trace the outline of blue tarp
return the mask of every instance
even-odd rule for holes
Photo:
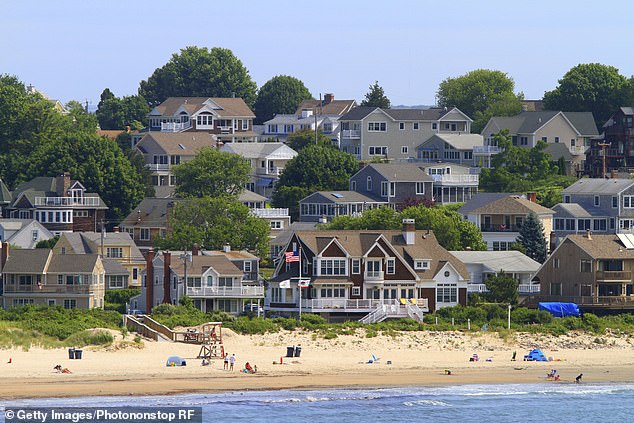
[[[577,304],[573,303],[555,302],[540,302],[538,305],[538,309],[547,311],[556,317],[565,317],[569,316],[580,317],[581,313],[579,308]]]
[[[543,352],[539,349],[533,349],[528,354],[524,356],[524,361],[548,361]]]

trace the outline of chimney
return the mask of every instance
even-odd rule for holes
[[[334,94],[330,93],[326,93],[325,95],[324,93],[324,105],[331,103],[334,99],[335,99]]]
[[[119,226],[114,226],[113,228],[113,232],[115,233],[119,233],[120,231],[120,230]]]
[[[154,285],[153,260],[155,255],[154,250],[147,251],[146,260],[146,280],[145,284],[146,292],[146,314],[151,314],[154,296]]]
[[[170,276],[171,260],[171,253],[167,251],[164,251],[163,254],[164,267],[163,290],[163,304],[171,304]]]
[[[231,246],[228,244],[224,244],[223,248],[223,252],[227,253],[231,252]]]
[[[586,232],[586,237],[588,240],[592,240],[592,233],[590,229],[587,229]]]
[[[403,219],[402,224],[403,222],[403,236],[406,245],[413,245],[415,242],[415,219]]]
[[[59,196],[64,197],[68,195],[68,191],[70,187],[70,172],[64,172],[64,173],[56,177],[56,192]]]
[[[0,245],[1,246],[0,257],[0,270],[1,272],[10,254],[10,250],[9,243],[7,242],[2,242]]]
[[[197,244],[193,244],[192,249],[192,256],[196,256],[199,255],[199,251],[198,246]]]
[[[619,177],[618,174],[618,170],[615,170],[615,169],[611,171],[610,176],[611,179],[617,179]]]
[[[528,192],[527,195],[527,199],[532,202],[535,203],[537,202],[536,197],[536,192]]]

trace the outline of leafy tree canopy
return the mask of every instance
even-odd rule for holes
[[[289,135],[287,141],[287,145],[294,150],[298,152],[304,148],[310,145],[315,145],[315,132],[309,129],[299,131],[295,132]],[[317,145],[332,146],[332,140],[326,136],[321,132],[317,131]]]
[[[440,83],[437,93],[439,107],[456,107],[473,119],[472,132],[480,132],[492,116],[512,116],[521,112],[521,105],[520,101],[523,97],[522,93],[515,95],[514,90],[514,82],[506,73],[495,70],[478,69],[458,77],[446,79]]]
[[[518,288],[519,284],[517,280],[503,272],[501,272],[488,278],[485,280],[486,286],[489,291],[488,296],[490,301],[509,304],[517,304],[519,299]]]
[[[200,150],[194,159],[173,167],[173,172],[177,181],[176,191],[179,195],[187,197],[219,196],[228,195],[238,196],[248,181],[251,168],[249,162],[238,155],[226,152],[221,152],[211,147],[207,147]]]
[[[114,96],[110,90],[107,88],[102,92],[96,115],[101,129],[108,130],[125,130],[127,126],[133,126],[138,127],[142,122],[146,121],[146,117],[150,110],[146,100],[140,96],[127,96],[120,99]]]
[[[221,249],[226,243],[235,249],[244,249],[255,252],[259,257],[264,257],[268,252],[268,244],[270,227],[267,221],[254,216],[250,212],[249,208],[233,197],[226,195],[216,197],[188,198],[176,203],[170,216],[169,221],[171,230],[167,237],[156,241],[159,248],[181,250],[190,249],[194,244],[207,249]]]
[[[290,114],[294,113],[299,105],[303,100],[312,99],[313,97],[302,81],[294,77],[285,75],[278,75],[269,80],[259,89],[257,98],[254,104],[254,109],[256,116],[256,123],[260,124],[273,118],[275,114]]]
[[[599,129],[611,115],[617,111],[620,106],[631,105],[634,101],[634,79],[621,75],[616,67],[595,63],[580,64],[572,68],[559,80],[559,84],[555,89],[544,94],[544,107],[548,110],[576,111],[592,112]]]
[[[384,109],[389,109],[391,106],[390,101],[385,94],[383,89],[376,80],[375,83],[369,86],[369,90],[366,94],[364,99],[359,106],[363,106],[378,107]]]
[[[520,228],[520,233],[518,239],[518,243],[521,243],[525,249],[525,254],[541,264],[547,259],[547,242],[544,235],[544,229],[536,214],[530,213]]]
[[[257,86],[240,60],[228,49],[215,47],[211,49],[190,46],[180,50],[180,54],[174,54],[168,63],[161,68],[157,68],[147,80],[140,83],[139,94],[147,100],[151,106],[159,104],[169,97],[241,97],[248,105],[252,105],[255,100]]]

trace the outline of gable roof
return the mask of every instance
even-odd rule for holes
[[[186,155],[195,156],[203,147],[217,147],[217,140],[215,135],[204,132],[182,132],[178,133],[162,132],[153,131],[145,134],[136,146],[142,153],[147,153],[146,145],[155,142],[166,154],[173,155]]]
[[[433,180],[430,176],[425,173],[425,171],[415,164],[387,163],[371,163],[366,166],[373,169],[382,176],[389,181],[406,182],[421,182],[425,181],[432,182]],[[366,168],[364,168],[357,173],[361,172]]]
[[[483,136],[479,134],[450,134],[438,133],[433,135],[422,143],[416,148],[420,148],[429,143],[435,139],[439,139],[459,150],[470,150],[477,146],[484,146],[484,141]]]
[[[495,116],[490,119],[499,129],[508,129],[511,134],[533,134],[556,116],[560,114],[568,121],[579,134],[587,136],[599,135],[593,116],[591,112],[571,112],[549,111],[524,111],[517,115],[510,117],[505,117]]]
[[[586,218],[590,218],[596,216],[607,216],[604,210],[598,208],[594,208],[587,210],[580,205],[576,203],[558,203],[552,207],[552,210],[555,211],[556,217],[563,217]]]
[[[545,215],[543,214],[553,215],[555,211],[518,196],[509,196],[497,200],[473,210],[469,213],[476,214],[525,214],[534,213],[538,215]]]
[[[57,192],[57,178],[53,177],[36,177],[31,180],[19,184],[12,193],[13,202],[12,206],[16,205],[21,197],[25,197],[34,207],[36,197],[61,197]],[[88,208],[105,209],[109,208],[107,206],[97,193],[83,192],[84,197],[94,198],[98,199],[98,206],[91,206]],[[71,180],[69,185],[72,186],[79,181]]]
[[[133,226],[151,227],[158,228],[166,227],[167,223],[167,211],[169,206],[180,200],[181,199],[169,198],[157,198],[147,197],[142,200],[140,204],[135,207],[130,213],[121,223],[122,225]]]
[[[630,179],[615,179],[593,178],[582,178],[563,190],[563,194],[583,194],[604,195],[617,194],[633,186],[634,184],[634,180]]]
[[[211,101],[221,108],[213,110],[221,117],[256,117],[251,110],[241,98],[196,97],[170,97],[153,109],[149,115],[172,116],[182,108],[187,111],[190,115],[206,106],[206,102]]]
[[[383,203],[388,204],[387,199],[380,199],[354,191],[317,191],[300,200],[300,203],[321,200],[335,204],[359,203],[363,202],[372,203]]]
[[[109,258],[103,258],[102,261],[106,275],[116,275],[129,276],[129,271],[121,265],[121,264],[118,260]]]
[[[315,100],[303,100],[298,107],[295,113],[297,115],[301,115],[302,110],[311,109],[318,112],[322,115],[335,115],[339,116],[349,112],[349,111],[353,109],[356,104],[356,100],[333,100],[327,104],[325,101]]]
[[[377,109],[379,109],[378,107],[366,106],[357,106],[345,114],[340,117],[339,121],[350,120],[361,120],[363,119],[372,112]]]
[[[223,276],[242,276],[243,272],[225,256],[221,255],[206,256],[194,255],[187,268],[188,276],[201,275],[210,267],[214,269],[219,274]],[[172,257],[170,268],[179,276],[184,275],[184,265],[183,260]]]
[[[482,264],[485,271],[497,273],[501,271],[508,273],[531,272],[537,272],[541,264],[529,257],[519,251],[450,251],[450,253],[458,258],[462,262],[466,264]]]
[[[100,257],[96,254],[54,254],[51,259],[48,269],[48,273],[91,273]]]
[[[478,192],[460,208],[459,207],[458,212],[464,215],[470,214],[474,210],[479,208],[485,205],[503,198],[511,196],[517,196],[517,194],[511,193],[498,193],[482,192]]]
[[[256,142],[252,143],[229,143],[224,145],[220,150],[233,153],[248,159],[271,158],[276,158],[285,159],[297,156],[297,152],[283,143],[275,142]]]
[[[572,160],[572,155],[568,147],[563,143],[548,143],[544,149],[545,152],[551,155],[553,161],[563,158],[563,160],[567,162]]]
[[[634,249],[628,249],[622,244],[617,235],[613,234],[601,235],[592,234],[590,239],[585,235],[578,234],[580,235],[568,235],[564,240],[561,245],[567,241],[572,242],[594,259],[634,259]]]
[[[3,273],[21,273],[32,274],[34,273],[43,274],[46,269],[46,264],[48,261],[52,251],[49,249],[14,249],[16,248],[10,250],[9,256],[2,270]]]
[[[406,121],[435,121],[440,119],[445,115],[453,111],[457,111],[464,115],[466,119],[471,121],[472,120],[457,108],[429,108],[423,109],[419,108],[383,109],[377,107],[367,106],[357,106],[343,116],[341,116],[339,120],[362,120],[377,108],[395,120]]]

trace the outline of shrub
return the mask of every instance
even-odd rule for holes
[[[270,319],[258,318],[249,319],[249,318],[242,315],[226,326],[237,332],[243,334],[263,334],[269,332],[279,332],[280,326]]]
[[[99,330],[97,331],[85,330],[80,332],[75,333],[69,336],[65,341],[66,346],[75,346],[82,347],[88,345],[107,345],[112,344],[113,340],[112,334],[108,332]]]

